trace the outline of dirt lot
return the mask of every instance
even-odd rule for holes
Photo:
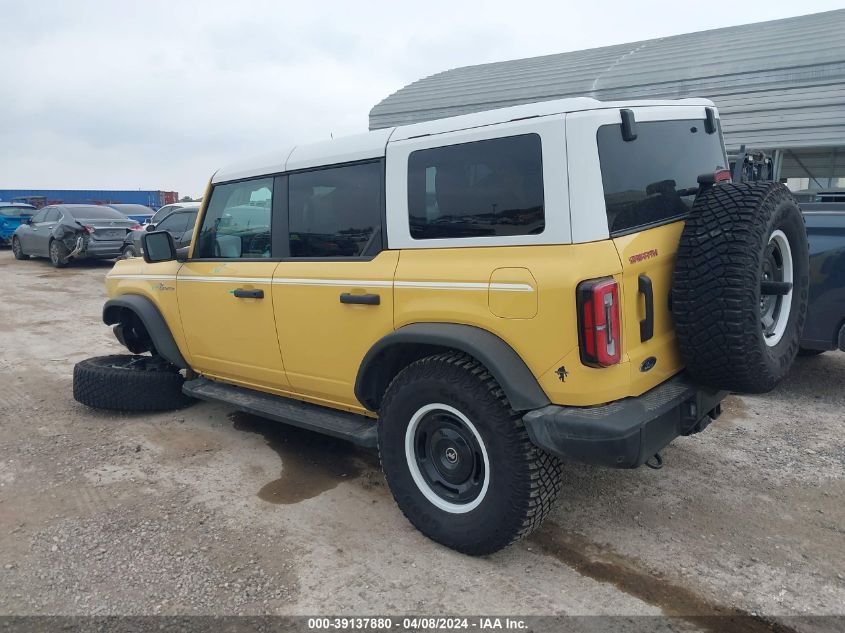
[[[728,398],[723,416],[702,435],[676,440],[665,452],[663,470],[610,471],[572,464],[566,467],[567,483],[556,510],[539,534],[492,557],[469,559],[430,542],[407,523],[394,504],[372,453],[203,402],[179,412],[154,415],[118,415],[90,410],[71,399],[72,364],[86,357],[122,351],[100,318],[106,264],[80,264],[57,272],[44,259],[18,263],[5,248],[0,254],[0,511],[0,614],[260,614],[490,613],[495,614],[683,614],[743,611],[770,619],[799,614],[845,614],[845,353],[798,360],[788,380],[768,396]]]

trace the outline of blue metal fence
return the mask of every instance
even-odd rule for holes
[[[163,205],[178,201],[178,193],[170,191],[150,190],[66,190],[58,189],[54,190],[22,189],[0,189],[0,202],[10,202],[17,199],[21,201],[25,200],[40,207],[46,204],[100,204],[121,203],[146,205],[156,210]]]

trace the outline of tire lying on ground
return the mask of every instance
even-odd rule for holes
[[[156,411],[178,409],[190,404],[194,401],[182,393],[183,378],[177,368],[159,357],[131,355],[110,355],[84,360],[75,365],[73,376],[73,396],[78,402],[96,408],[120,411]]]
[[[672,311],[679,348],[688,370],[696,380],[716,388],[747,393],[762,393],[770,390],[785,376],[797,354],[806,315],[808,296],[808,244],[803,216],[789,190],[781,183],[753,182],[717,185],[701,193],[696,199],[681,237],[673,278]]]

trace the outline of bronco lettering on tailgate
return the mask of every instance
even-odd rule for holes
[[[633,264],[650,259],[658,256],[658,249],[651,249],[651,250],[636,254],[629,257],[629,263]]]

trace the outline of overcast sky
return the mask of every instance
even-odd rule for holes
[[[463,2],[459,0],[266,2],[164,1],[0,0],[0,188],[156,189],[175,190],[182,195],[200,196],[211,173],[224,164],[287,146],[367,130],[369,109],[384,97],[419,78],[453,67],[582,49],[841,8],[841,0],[738,2],[667,0],[548,2]]]

